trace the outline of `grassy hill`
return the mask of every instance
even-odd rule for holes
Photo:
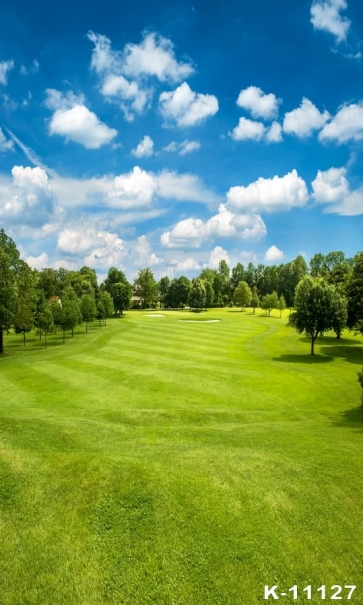
[[[0,605],[148,605],[250,605],[263,601],[263,585],[278,584],[281,591],[293,587],[358,584],[353,601],[363,603],[363,586],[359,586],[363,571],[363,486],[362,463],[363,421],[357,372],[362,364],[362,339],[346,332],[340,342],[331,334],[316,342],[316,357],[309,356],[309,342],[286,327],[286,318],[224,309],[197,315],[186,312],[166,312],[164,317],[152,317],[146,312],[132,312],[100,329],[95,323],[86,335],[81,327],[63,346],[61,334],[50,337],[46,351],[34,335],[23,348],[21,336],[5,336],[6,353],[0,360]],[[281,601],[294,603],[291,594]],[[309,603],[321,602],[316,596]]]

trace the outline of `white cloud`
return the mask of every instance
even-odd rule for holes
[[[265,254],[264,259],[267,262],[281,261],[284,257],[284,255],[283,251],[279,249],[274,245],[270,246],[272,247],[269,247]]]
[[[250,120],[246,118],[241,117],[237,126],[233,130],[230,134],[231,138],[237,141],[244,140],[251,140],[260,141],[264,137],[265,131],[265,125],[261,122]]]
[[[317,203],[326,204],[324,211],[330,213],[336,213],[340,215],[350,216],[354,216],[363,214],[363,186],[351,192],[348,180],[346,178],[346,170],[343,166],[342,168],[331,168],[325,171],[318,171],[316,178],[312,183],[312,187],[314,192],[313,197]]]
[[[118,234],[88,226],[81,228],[77,225],[63,229],[58,236],[58,249],[64,253],[77,256],[82,258],[84,263],[93,268],[102,268],[115,265],[120,267],[126,256],[127,252],[123,241],[119,238]]]
[[[159,185],[159,195],[163,198],[175,199],[179,201],[192,201],[207,204],[211,206],[215,206],[220,202],[220,198],[212,191],[208,189],[196,175],[190,174],[182,174],[172,171],[163,171],[156,175]]]
[[[175,259],[171,260],[171,266],[172,264],[175,271],[181,272],[196,271],[201,269],[201,265],[198,262],[198,261],[191,257],[186,258],[186,259],[179,261]]]
[[[237,105],[251,112],[252,116],[256,118],[272,119],[277,117],[278,113],[278,106],[280,102],[273,93],[265,94],[259,87],[253,86],[249,86],[249,87],[241,91],[237,100]]]
[[[196,218],[191,218],[185,219],[176,224],[171,230],[163,233],[161,237],[161,242],[164,247],[171,248],[199,248],[204,241],[211,240],[222,237],[234,238],[246,240],[259,239],[266,234],[266,227],[261,217],[255,214],[245,215],[238,215],[229,211],[224,204],[220,204],[218,213],[206,221]]]
[[[117,134],[116,130],[101,122],[98,117],[83,104],[83,98],[75,97],[72,92],[64,96],[58,91],[49,89],[47,91],[48,97],[46,101],[47,108],[56,109],[49,123],[49,133],[52,135],[56,134],[64,136],[68,142],[70,140],[82,145],[88,149],[97,149],[106,144],[112,141]]]
[[[274,121],[269,129],[266,134],[266,140],[271,143],[276,142],[280,142],[283,140],[282,137],[282,128],[280,124],[278,122]]]
[[[37,226],[44,224],[49,218],[53,211],[54,205],[53,193],[49,183],[47,175],[44,170],[38,167],[34,168],[19,166],[14,166],[12,170],[12,180],[3,177],[0,182],[0,219],[7,224],[20,225],[24,224]]]
[[[123,54],[123,67],[125,74],[135,78],[146,75],[155,77],[160,81],[166,81],[177,82],[191,75],[195,71],[190,63],[183,63],[176,60],[173,43],[168,39],[154,33],[144,34],[144,38],[139,45],[130,43],[126,45]]]
[[[358,141],[363,139],[363,103],[361,100],[358,104],[354,104],[343,106],[328,124],[326,124],[319,134],[319,141],[336,140],[339,144],[344,143],[350,140],[354,140]]]
[[[144,136],[144,137],[137,146],[136,148],[131,151],[131,153],[135,156],[139,158],[144,157],[149,157],[153,155],[154,153],[154,144],[152,139],[147,135]]]
[[[347,4],[346,0],[316,0],[311,6],[311,22],[315,29],[329,32],[335,36],[338,43],[345,41],[351,24],[351,21],[346,17],[341,16],[340,11],[347,9]]]
[[[5,85],[3,86],[7,85],[7,80],[8,72],[12,70],[13,69],[15,64],[14,63],[13,59],[9,60],[0,62],[0,84]]]
[[[345,176],[346,172],[346,168],[330,168],[329,170],[323,171],[319,170],[315,179],[312,183],[312,187],[314,192],[313,196],[316,202],[323,203],[334,203],[339,201],[349,193],[349,184]]]
[[[14,149],[14,145],[12,140],[7,140],[3,132],[0,127],[0,152],[6,152]]]
[[[291,172],[282,177],[275,176],[269,179],[261,178],[245,187],[241,186],[231,187],[227,193],[227,207],[244,211],[249,213],[256,212],[276,212],[289,210],[294,207],[301,207],[305,205],[308,200],[308,191],[304,180],[300,177],[294,168]]]
[[[134,242],[132,247],[133,263],[136,267],[140,268],[142,266],[154,267],[164,263],[164,259],[158,256],[152,251],[151,246],[147,239],[146,235],[142,235],[137,238],[136,242]]]
[[[108,191],[106,197],[108,205],[114,208],[124,208],[146,207],[152,204],[152,202],[159,188],[159,184],[156,178],[150,174],[136,166],[130,173],[124,175],[116,176],[113,180],[112,189]]]
[[[35,269],[41,270],[41,269],[49,266],[49,258],[47,254],[48,253],[43,252],[38,256],[37,257],[31,256],[27,256],[25,259],[29,266]]]
[[[176,59],[173,45],[170,40],[154,33],[145,33],[143,39],[139,45],[127,43],[122,51],[114,51],[111,47],[111,40],[105,36],[89,32],[88,37],[94,44],[92,55],[91,66],[101,78],[101,92],[110,102],[117,103],[128,121],[133,121],[135,114],[142,114],[150,104],[153,95],[152,80],[177,82],[190,75],[195,71],[190,62],[180,62]]]
[[[180,127],[194,126],[202,122],[208,117],[215,115],[218,110],[218,100],[214,95],[197,93],[192,90],[186,82],[184,82],[173,91],[161,93],[159,99],[161,113],[167,121],[174,121]]]
[[[299,108],[297,108],[285,114],[283,124],[283,129],[285,133],[294,134],[299,137],[309,137],[313,131],[322,128],[331,116],[327,110],[321,113],[313,103],[308,99],[304,97]]]
[[[207,266],[213,269],[217,269],[221,260],[225,260],[229,265],[230,261],[229,256],[226,250],[225,250],[220,246],[216,246],[211,252],[209,260],[207,264]]]
[[[167,146],[163,148],[163,151],[170,152],[177,152],[181,155],[185,155],[194,151],[198,151],[201,145],[199,141],[194,140],[190,141],[187,139],[179,143],[174,141],[170,142]]]

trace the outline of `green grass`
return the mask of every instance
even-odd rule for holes
[[[317,342],[315,359],[309,355],[309,342],[286,327],[286,318],[225,309],[199,314],[200,319],[221,319],[215,323],[188,323],[179,321],[196,315],[165,311],[165,317],[148,317],[142,312],[129,312],[124,319],[109,321],[101,330],[94,324],[87,335],[81,329],[63,345],[61,334],[50,337],[46,351],[34,335],[23,348],[20,336],[5,336],[6,353],[0,360],[0,605],[252,605],[263,601],[263,585],[279,584],[281,591],[292,586],[347,584],[359,585],[351,602],[363,603],[363,481],[362,466],[363,420],[357,372],[362,364],[362,339],[347,332],[340,342],[331,333]],[[293,604],[291,596],[280,601]]]

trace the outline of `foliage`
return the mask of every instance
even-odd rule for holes
[[[350,329],[359,330],[359,326],[363,321],[363,252],[362,252],[355,256],[352,273],[347,286],[346,290],[348,301],[348,311],[347,324]]]
[[[280,319],[282,315],[282,311],[286,309],[286,303],[283,295],[281,294],[280,298],[279,299],[279,303],[278,307],[280,311]]]
[[[266,311],[266,315],[270,316],[271,310],[274,309],[279,309],[280,307],[280,303],[279,298],[276,292],[272,292],[271,294],[268,294],[263,297],[261,303],[261,308],[265,310]]]
[[[153,306],[156,300],[157,296],[157,284],[154,278],[154,273],[147,267],[140,270],[137,277],[135,281],[135,285],[137,286],[137,293],[143,300],[143,307],[146,308]]]
[[[4,352],[3,337],[3,333],[11,328],[18,306],[17,286],[16,281],[16,275],[11,257],[7,253],[5,249],[0,247],[0,354]]]
[[[252,308],[253,308],[253,314],[255,314],[255,309],[259,307],[260,305],[260,301],[257,290],[256,286],[253,286],[251,301],[250,303]]]
[[[110,292],[112,299],[115,312],[122,315],[123,311],[127,310],[130,308],[132,296],[132,286],[128,283],[113,283],[110,287]]]
[[[241,307],[241,312],[243,307],[247,306],[250,304],[252,297],[252,292],[246,281],[241,281],[236,288],[234,292],[233,298],[233,302],[237,305]]]
[[[189,300],[188,300],[190,308],[196,308],[197,311],[201,310],[205,307],[206,301],[206,289],[204,284],[202,280],[197,278],[192,281],[191,289],[189,295]]]
[[[322,335],[327,331],[336,327],[342,316],[342,305],[344,305],[344,301],[335,288],[327,283],[321,278],[313,278],[310,276],[305,276],[298,285],[296,291],[294,305],[296,310],[289,316],[289,325],[295,328],[298,333],[304,333],[311,339],[311,354],[314,355],[314,344],[317,337]]]
[[[80,308],[82,319],[86,324],[86,332],[88,332],[88,324],[93,321],[97,314],[97,310],[95,300],[93,296],[87,294],[82,296],[80,306]]]

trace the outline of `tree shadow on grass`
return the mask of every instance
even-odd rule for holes
[[[332,426],[337,427],[346,427],[353,428],[360,432],[363,432],[363,406],[359,406],[358,408],[351,409],[340,413],[332,422]]]
[[[343,344],[342,345],[338,345],[324,346],[320,348],[321,353],[335,357],[343,358],[346,362],[362,365],[363,361],[362,350],[360,346],[356,347],[350,347]]]
[[[289,363],[300,363],[316,365],[315,364],[327,363],[333,361],[333,357],[326,355],[322,356],[317,354],[311,355],[307,352],[306,354],[285,354],[278,357],[274,357],[273,360],[278,362]]]

